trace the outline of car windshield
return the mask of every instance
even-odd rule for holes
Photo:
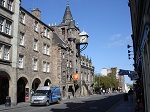
[[[48,90],[36,90],[36,93],[35,91],[34,96],[47,96],[48,94]]]

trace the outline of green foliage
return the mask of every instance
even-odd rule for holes
[[[100,82],[99,77],[98,75],[95,75],[94,80],[94,88],[99,87],[100,86]]]
[[[100,76],[100,74],[96,75],[95,74],[94,81],[94,88],[100,87],[109,88],[117,88],[119,84],[118,80],[116,79],[116,75],[110,74],[107,76]]]

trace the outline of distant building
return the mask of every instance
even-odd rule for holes
[[[111,68],[102,68],[101,71],[101,76],[107,76],[110,72],[111,74]]]
[[[102,68],[101,72],[101,76],[107,76],[111,74],[115,74],[116,78],[116,81],[117,79],[119,83],[119,87],[117,87],[122,89],[122,91],[125,91],[125,82],[124,75],[120,75],[118,74],[119,70],[117,67],[113,67],[115,68]]]

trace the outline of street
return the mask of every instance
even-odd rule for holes
[[[18,107],[6,110],[3,110],[3,112],[34,112],[94,112],[110,112],[110,109],[115,105],[123,98],[123,94],[118,94],[114,93],[112,94],[108,94],[102,95],[96,94],[98,95],[93,95],[79,98],[75,98],[64,100],[63,100],[61,104],[52,104],[49,106],[32,106]]]

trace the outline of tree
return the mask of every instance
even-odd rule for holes
[[[117,88],[119,85],[119,83],[117,79],[116,78],[115,72],[108,74],[108,76],[102,76],[99,74],[95,74],[94,79],[94,87],[95,89],[98,88],[102,88],[100,87],[107,88]]]
[[[101,86],[100,85],[100,83],[99,76],[101,75],[95,75],[94,78],[94,88],[97,87]]]
[[[117,88],[119,84],[118,80],[114,77],[112,76],[101,76],[100,79],[100,85],[105,88]]]

